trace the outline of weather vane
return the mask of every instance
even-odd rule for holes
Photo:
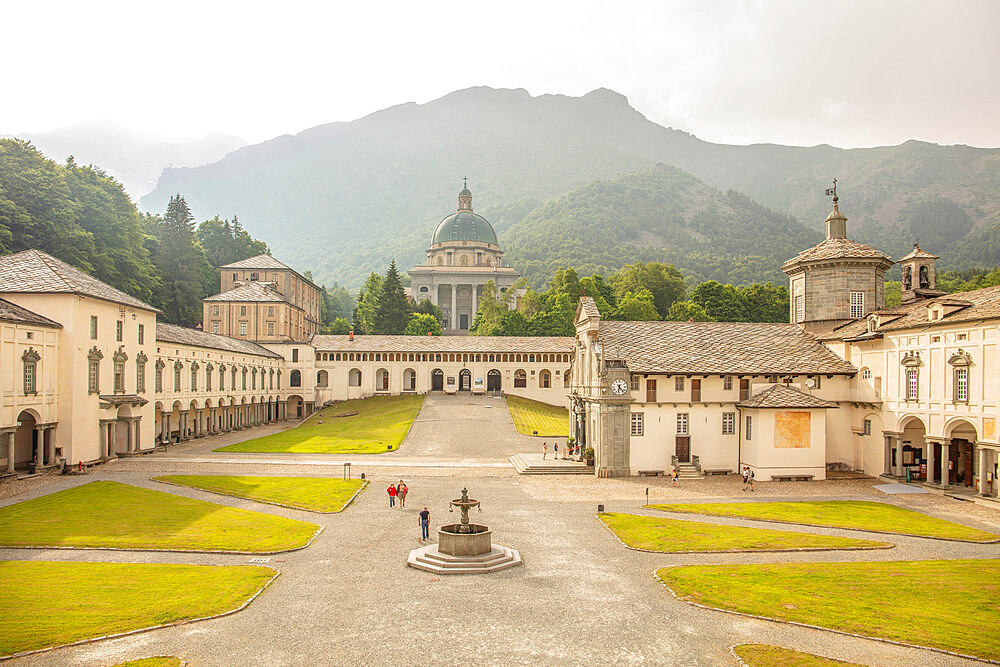
[[[833,196],[834,203],[838,201],[837,190],[837,178],[833,178],[833,187],[825,189],[825,196]]]

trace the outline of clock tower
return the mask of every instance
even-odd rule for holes
[[[594,409],[598,414],[594,445],[596,473],[599,477],[630,476],[630,405],[633,401],[629,389],[630,372],[624,361],[607,359],[604,363],[601,386],[601,395],[595,402]]]

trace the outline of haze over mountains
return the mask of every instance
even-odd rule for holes
[[[898,146],[845,150],[823,145],[809,148],[772,145],[732,146],[709,143],[648,121],[619,94],[602,88],[579,98],[556,95],[530,96],[526,91],[473,88],[455,92],[426,104],[402,104],[347,123],[332,123],[236,150],[210,165],[165,169],[155,190],[141,200],[142,209],[162,213],[171,194],[182,193],[199,219],[236,214],[254,236],[267,242],[275,254],[296,267],[312,270],[317,280],[357,286],[371,270],[382,270],[393,256],[403,268],[420,261],[437,220],[454,210],[461,176],[469,176],[476,210],[495,223],[510,264],[521,268],[538,285],[561,265],[606,269],[639,259],[674,262],[694,277],[738,281],[780,278],[780,263],[818,238],[830,205],[822,192],[834,175],[840,179],[842,207],[849,218],[850,235],[899,257],[919,235],[925,248],[942,256],[942,268],[1000,264],[1000,150],[910,142]]]

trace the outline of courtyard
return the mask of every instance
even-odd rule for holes
[[[651,553],[625,548],[596,516],[598,502],[610,513],[681,520],[686,516],[643,507],[656,504],[746,500],[737,476],[683,481],[674,488],[666,478],[600,479],[588,476],[521,476],[505,460],[514,453],[537,452],[541,440],[518,433],[503,399],[428,396],[397,450],[378,454],[212,451],[242,441],[286,432],[287,427],[273,426],[192,441],[153,455],[120,460],[79,477],[45,477],[28,480],[0,502],[2,507],[84,487],[91,482],[108,482],[323,527],[308,548],[263,556],[219,553],[0,548],[0,561],[264,566],[280,573],[261,595],[237,614],[17,658],[16,665],[110,665],[151,656],[172,655],[199,665],[398,664],[609,664],[735,665],[734,644],[770,644],[861,665],[975,664],[961,657],[693,606],[671,595],[653,572],[678,566],[739,566],[824,563],[877,564],[885,562],[993,559],[1000,557],[998,544],[950,541],[905,535],[878,535],[854,529],[763,522],[744,517],[700,515],[685,517],[707,524],[782,532],[799,541],[805,535],[892,543],[889,549],[708,553]],[[417,513],[425,506],[430,510],[432,527],[453,521],[447,505],[465,486],[483,505],[476,519],[491,526],[496,541],[520,549],[524,566],[485,576],[440,577],[405,567],[407,552],[418,545]],[[758,483],[754,501],[881,501],[977,529],[1000,534],[1000,512],[934,494],[890,498],[873,489],[875,479],[852,477],[818,482]],[[152,479],[167,475],[341,479],[349,462],[353,479],[364,473],[369,484],[338,513],[324,514],[246,498],[276,485],[287,494],[287,482],[222,482],[171,486]],[[385,488],[403,479],[411,491],[405,508],[389,508]],[[881,605],[895,604],[890,591],[879,591]],[[930,606],[948,592],[931,588]]]

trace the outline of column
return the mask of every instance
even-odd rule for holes
[[[164,425],[164,441],[169,443],[171,435],[171,431],[170,424],[171,414],[165,412],[163,421]]]
[[[470,329],[475,319],[475,315],[478,310],[478,292],[479,286],[474,284],[470,287],[472,287],[472,313],[470,317]],[[499,288],[497,288],[497,297],[501,296],[499,292]]]
[[[128,453],[133,452],[134,448],[134,435],[133,431],[134,421],[132,418],[126,418],[127,428],[126,427],[127,435],[127,446],[126,448]]]
[[[134,451],[139,451],[142,449],[141,444],[141,417],[135,417],[133,421],[132,427],[134,432],[134,438],[133,442],[134,446]]]
[[[7,459],[6,468],[6,472],[12,474],[15,472],[14,467],[14,443],[15,431],[6,431],[2,435],[6,441],[5,446]]]
[[[891,465],[891,460],[892,440],[893,436],[888,435],[884,435],[884,474],[887,476],[893,475],[893,471]]]
[[[37,425],[34,427],[35,441],[36,445],[34,455],[34,462],[37,468],[44,466],[44,428]]]
[[[898,477],[905,478],[904,468],[902,458],[902,442],[901,437],[897,435],[898,436],[893,436],[893,446],[896,451],[896,464],[894,474]]]
[[[55,444],[56,426],[50,424],[47,428],[46,444],[48,448],[48,459],[51,463],[55,463]]]
[[[942,442],[941,447],[941,484],[942,488],[946,488],[950,482],[949,470],[950,450],[950,444],[946,442]]]
[[[457,298],[457,287],[455,283],[451,283],[451,307],[450,322],[451,326],[449,328],[453,330],[458,329]]]
[[[987,473],[987,449],[981,446],[978,447],[979,457],[979,478],[978,491],[981,496],[988,496]]]
[[[924,483],[933,484],[934,480],[935,469],[934,446],[936,442],[929,440],[925,438],[925,445],[927,465],[926,463],[927,477]]]

